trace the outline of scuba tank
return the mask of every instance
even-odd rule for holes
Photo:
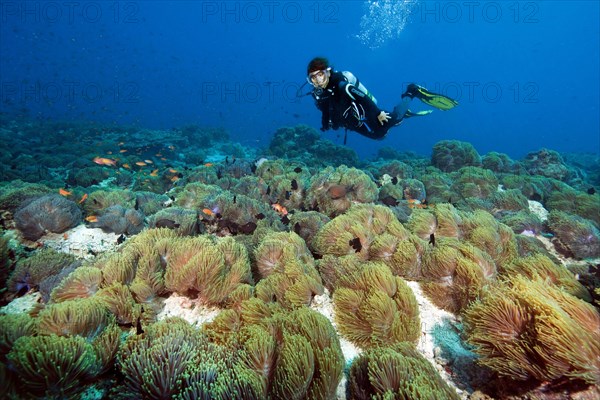
[[[349,71],[343,71],[341,72],[350,84],[351,84],[367,95],[375,104],[377,104],[377,100],[360,81]]]

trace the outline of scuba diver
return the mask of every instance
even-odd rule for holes
[[[410,101],[415,97],[427,104],[441,110],[448,110],[456,106],[458,102],[448,97],[431,92],[424,88],[413,83],[409,84],[405,93],[401,94],[402,101],[390,112],[379,109],[376,99],[352,73],[347,71],[334,71],[326,58],[316,57],[309,62],[307,70],[307,80],[313,87],[312,95],[316,102],[317,108],[322,112],[321,125],[321,131],[336,130],[343,126],[346,130],[351,130],[372,139],[383,139],[391,127],[398,126],[406,118],[426,115],[432,112],[432,110],[413,112],[408,109]],[[346,144],[346,135],[343,142]]]

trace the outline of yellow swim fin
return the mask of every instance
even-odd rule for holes
[[[441,110],[449,110],[453,108],[459,104],[457,101],[446,96],[439,94],[433,93],[422,87],[415,84],[409,84],[406,91],[402,96],[403,97],[410,96],[408,97],[414,98],[416,97],[424,103]]]

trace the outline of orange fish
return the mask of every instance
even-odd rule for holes
[[[80,204],[84,202],[88,197],[88,195],[89,194],[85,193],[78,202],[78,204]]]
[[[208,162],[210,163],[205,163],[204,166],[207,167],[212,167],[213,165],[213,163],[212,163]]]
[[[115,166],[116,164],[116,160],[105,158],[99,157],[95,157],[93,160],[96,164],[108,166]]]
[[[180,178],[177,176],[173,176],[170,180],[172,181],[170,182],[175,182],[179,180]]]
[[[60,188],[59,190],[59,194],[63,196],[68,196],[72,194],[72,191],[68,191],[64,189]]]
[[[68,234],[66,233],[63,234],[63,239],[66,240],[68,239]]]
[[[178,171],[176,169],[170,168],[168,171],[172,173],[177,173]]]
[[[150,174],[150,176],[156,177],[157,175],[158,177],[158,169],[153,170]]]
[[[272,203],[272,208],[279,214],[283,216],[286,216],[288,213],[287,209],[283,206],[277,203],[273,204]]]
[[[120,153],[124,153],[128,151],[127,149],[122,149],[121,148]]]
[[[131,166],[128,164],[126,163],[122,165],[123,167],[127,169],[131,169]]]
[[[93,215],[91,215],[87,217],[86,216],[85,220],[92,223],[97,222],[98,220],[97,216]]]
[[[148,165],[146,163],[142,161],[139,161],[135,163],[137,166],[144,166]]]
[[[213,211],[207,208],[205,208],[201,211],[205,214],[209,216],[213,216],[214,215]]]

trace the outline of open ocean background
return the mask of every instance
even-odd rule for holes
[[[382,145],[429,155],[434,143],[448,138],[471,142],[481,155],[489,151],[504,152],[516,159],[543,147],[565,152],[598,152],[600,148],[599,105],[599,1],[493,1],[471,2],[399,1],[241,1],[1,1],[0,34],[1,112],[27,115],[36,119],[107,122],[165,129],[190,124],[225,127],[233,140],[249,146],[266,147],[277,128],[299,124],[320,125],[319,115],[310,97],[296,98],[296,92],[305,81],[306,65],[313,56],[327,56],[338,70],[351,70],[379,100],[379,105],[391,110],[409,81],[459,99],[460,106],[448,112],[437,111],[425,118],[410,120],[392,131],[384,141],[375,142],[351,133],[347,144],[365,158],[373,157]],[[322,134],[340,145],[343,139],[343,131]]]

